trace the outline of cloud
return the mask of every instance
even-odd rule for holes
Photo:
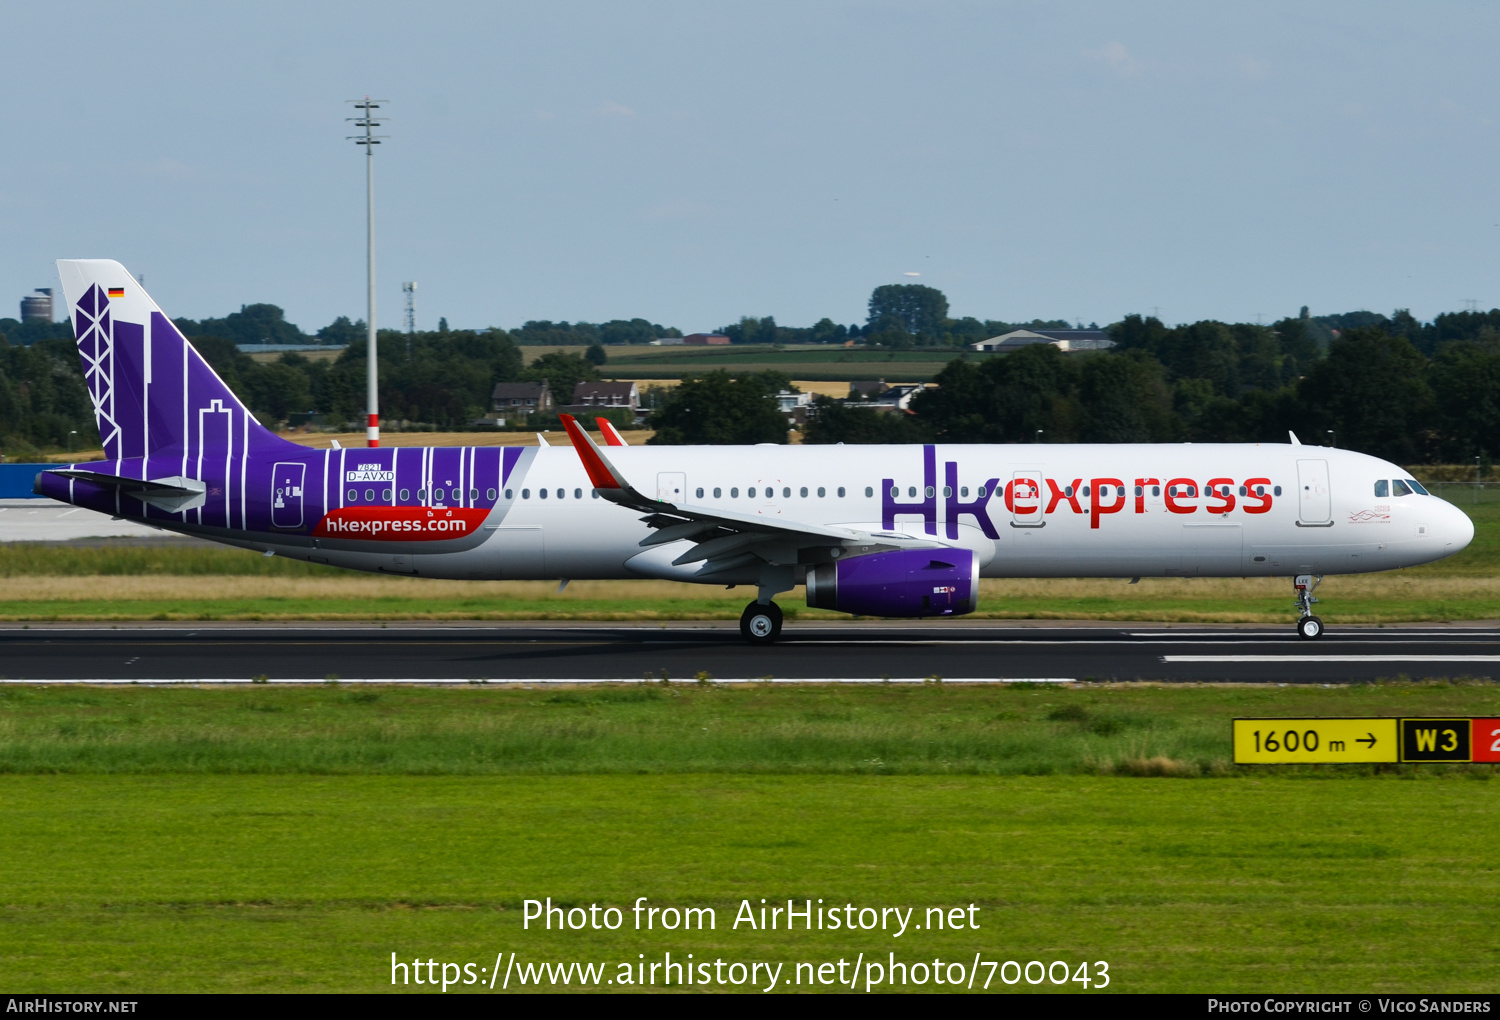
[[[636,117],[636,111],[622,104],[612,101],[606,101],[597,111],[601,116],[618,117]]]
[[[1117,41],[1112,41],[1100,47],[1082,51],[1085,58],[1102,66],[1121,77],[1136,77],[1142,72],[1142,64],[1132,56],[1124,45]]]

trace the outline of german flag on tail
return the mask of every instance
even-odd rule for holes
[[[109,298],[119,298],[123,297],[125,292],[123,287],[110,287],[107,291]]]

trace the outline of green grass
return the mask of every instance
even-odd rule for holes
[[[977,355],[956,349],[930,348],[896,351],[866,350],[817,345],[779,349],[756,345],[733,345],[728,347],[643,349],[611,351],[609,363],[601,369],[604,375],[628,378],[672,378],[719,369],[735,372],[775,370],[799,379],[837,381],[884,378],[890,381],[924,381],[936,376],[952,359],[981,360],[994,355]]]
[[[867,687],[725,686],[687,681],[615,687],[521,689],[477,684],[456,688],[328,686],[318,687],[0,687],[0,773],[554,774],[649,773],[939,775],[1239,775],[1230,764],[1229,719],[1250,715],[1500,715],[1500,686],[1475,682],[1284,688],[1120,686],[1000,687],[934,683]]]
[[[1238,714],[1500,714],[1500,688],[1488,684],[1394,683],[1348,688],[1179,686],[770,688],[690,684],[622,689],[390,688],[0,688],[0,981],[11,991],[389,991],[390,955],[490,966],[497,952],[520,952],[523,962],[681,958],[813,962],[878,958],[1108,961],[1114,991],[1490,991],[1493,987],[1500,789],[1485,768],[1252,770],[1227,766],[1229,719]],[[732,929],[741,900],[917,907],[978,905],[978,930],[890,933]],[[712,906],[718,927],[706,932],[522,930],[523,900],[549,897],[562,904]]]

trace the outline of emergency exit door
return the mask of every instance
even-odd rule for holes
[[[686,497],[686,478],[685,473],[671,472],[658,472],[657,496],[658,500],[675,504],[680,504],[684,502]]]
[[[303,500],[305,464],[293,462],[277,462],[273,469],[271,526],[278,528],[300,528],[303,524]]]

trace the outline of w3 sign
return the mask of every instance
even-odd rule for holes
[[[1273,764],[1471,762],[1500,763],[1500,718],[1282,718],[1278,719],[1237,719],[1233,721],[1234,759],[1237,764]]]

